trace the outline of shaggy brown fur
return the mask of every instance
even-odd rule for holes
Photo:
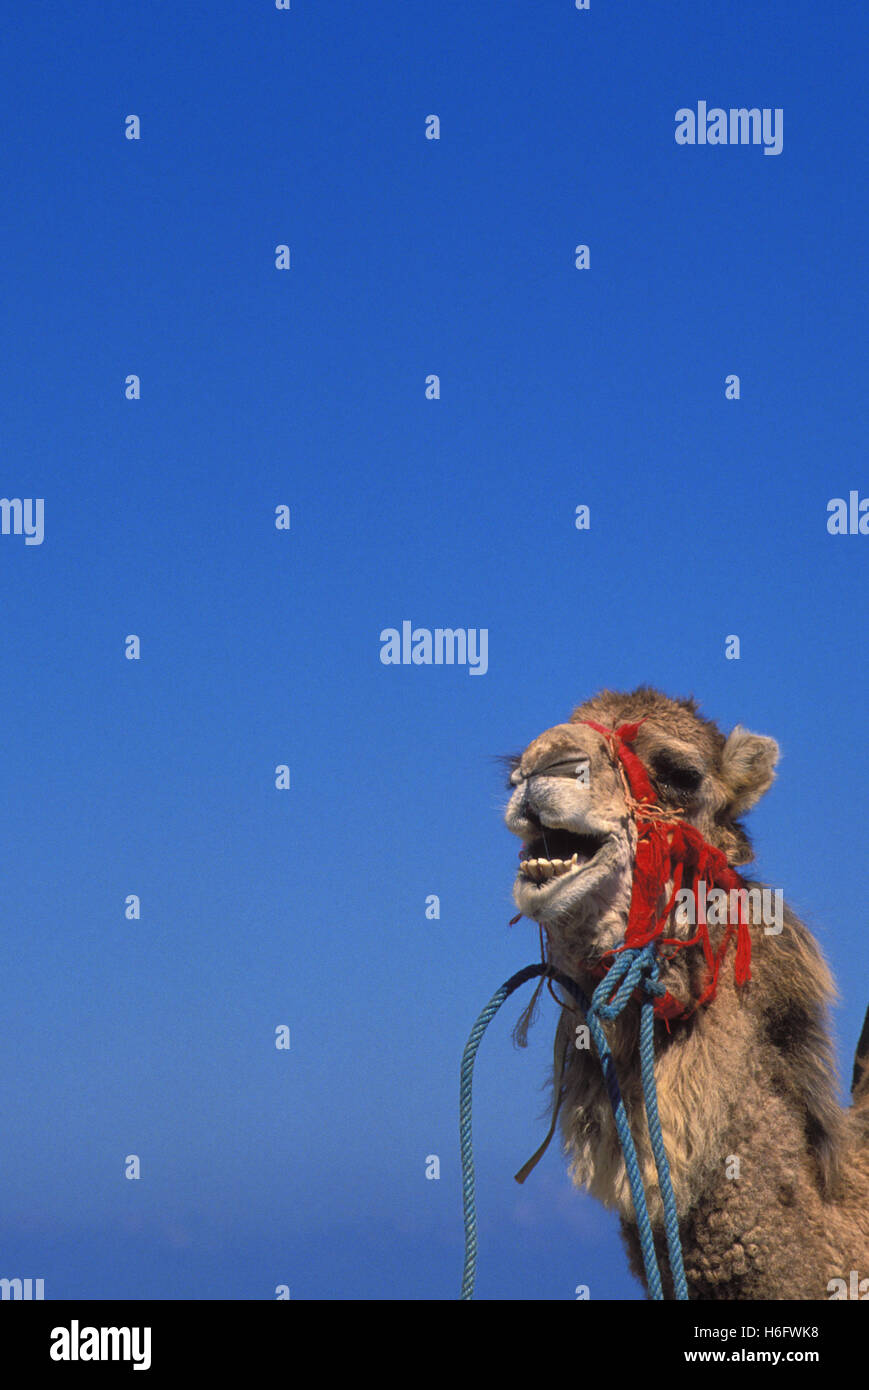
[[[739,989],[734,983],[732,949],[721,972],[717,997],[687,1020],[656,1024],[656,1074],[661,1122],[677,1202],[690,1297],[696,1299],[828,1299],[838,1279],[869,1280],[869,1065],[857,1061],[853,1107],[839,1106],[826,1015],[835,988],[810,931],[786,908],[781,934],[767,934],[761,921],[752,921],[751,982]],[[610,728],[645,717],[634,747],[649,767],[661,746],[688,749],[703,768],[703,787],[692,797],[659,786],[660,801],[682,806],[688,819],[737,866],[753,858],[749,839],[738,819],[770,785],[777,749],[773,742],[737,729],[729,740],[699,713],[693,701],[674,701],[648,687],[629,694],[604,692],[575,711],[571,721],[532,743],[513,776],[521,813],[535,823],[535,808],[546,803],[546,751],[565,739],[598,758],[601,740],[575,724],[590,718]],[[632,1268],[644,1280],[636,1226],[621,1153],[597,1057],[571,1045],[581,1014],[565,1006],[558,1026],[567,1054],[561,1120],[574,1181],[619,1212]],[[651,1156],[639,1077],[637,1004],[607,1028],[642,1168],[667,1296],[672,1297],[655,1164]],[[574,905],[569,920],[544,919],[549,957],[590,995],[598,981],[584,968],[596,958],[594,924]],[[672,994],[687,1002],[698,995],[704,968],[700,948],[687,948],[664,967],[663,981]],[[517,811],[513,814],[516,833],[530,838]],[[597,782],[612,799],[613,789],[600,773]],[[544,828],[560,823],[540,813]]]

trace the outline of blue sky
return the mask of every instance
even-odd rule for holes
[[[4,744],[0,855],[6,1065],[0,1071],[0,1276],[44,1277],[47,1297],[269,1298],[285,1282],[295,1298],[455,1298],[462,1262],[457,1127],[458,1062],[472,1020],[500,982],[538,954],[534,928],[508,925],[515,847],[501,820],[506,794],[494,755],[514,751],[602,686],[694,693],[725,729],[739,722],[781,741],[780,779],[751,817],[758,869],[815,928],[842,988],[835,1031],[846,1076],[869,993],[863,910],[866,676],[866,537],[827,535],[827,500],[866,493],[865,181],[860,172],[867,18],[860,6],[697,4],[445,3],[214,3],[185,10],[142,3],[19,8],[0,56],[4,225],[3,496],[45,498],[44,544],[0,535]],[[554,1005],[520,1053],[509,1042],[517,1000],[485,1038],[476,1083],[481,1298],[561,1299],[585,1282],[594,1298],[637,1298],[613,1219],[569,1185],[556,1145],[521,1190],[511,1176],[541,1140]],[[378,634],[402,621],[489,630],[489,670],[382,665]],[[697,104],[783,108],[784,150],[676,146],[674,113]],[[141,895],[141,921],[124,920],[127,894]],[[740,374],[741,400],[724,400],[726,374]],[[274,790],[276,764],[290,765],[291,790]],[[290,532],[273,528],[277,504],[291,506]],[[123,658],[128,633],[141,636],[141,661]],[[274,1050],[276,1025],[291,1027],[290,1052]],[[141,1180],[123,1178],[128,1153],[141,1156]],[[576,244],[591,246],[591,269],[574,269]],[[124,399],[127,374],[141,376],[141,400]],[[741,636],[741,660],[723,659],[729,633]],[[291,246],[291,270],[274,269],[279,243]],[[425,1180],[426,1155],[440,1156],[441,1180]],[[128,114],[141,117],[141,140],[124,139]],[[441,140],[424,139],[428,114],[441,117]],[[591,506],[591,530],[575,529],[577,505]],[[428,374],[440,375],[441,400],[424,398]],[[430,893],[441,896],[440,921],[425,918]]]

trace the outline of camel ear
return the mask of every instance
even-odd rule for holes
[[[767,790],[773,781],[775,768],[779,755],[779,746],[773,738],[753,734],[741,726],[736,726],[728,737],[722,754],[721,775],[729,794],[729,808],[734,816],[739,816],[751,808]]]

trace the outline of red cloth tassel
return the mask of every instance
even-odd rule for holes
[[[704,908],[701,912],[699,885],[702,881],[707,888],[740,889],[745,885],[721,851],[704,840],[695,827],[675,819],[670,822],[659,815],[643,815],[643,806],[656,810],[656,793],[644,765],[630,746],[642,720],[612,731],[592,721],[582,721],[602,735],[622,765],[632,797],[636,803],[637,841],[631,899],[624,945],[616,949],[642,948],[657,937],[674,952],[695,944],[703,948],[707,971],[701,994],[687,1009],[668,993],[655,1001],[655,1014],[666,1021],[692,1012],[715,997],[721,967],[735,930],[737,941],[733,976],[740,987],[751,978],[751,941],[749,927],[744,917],[741,894],[738,900],[738,922],[727,927],[717,951],[713,950]],[[680,889],[687,882],[695,897],[697,931],[690,939],[664,938],[662,934]],[[658,904],[671,878],[674,886],[662,911],[658,913]],[[608,966],[599,966],[590,973],[604,975]]]

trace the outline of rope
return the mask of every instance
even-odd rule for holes
[[[465,1234],[465,1258],[460,1299],[472,1300],[477,1265],[477,1228],[471,1118],[473,1067],[482,1037],[495,1014],[508,997],[527,980],[544,974],[557,981],[573,995],[585,1014],[600,1062],[622,1149],[638,1227],[648,1287],[653,1300],[663,1300],[661,1278],[638,1159],[613,1060],[601,1021],[617,1019],[636,989],[642,989],[640,1044],[641,1074],[648,1126],[663,1204],[665,1233],[676,1300],[688,1300],[679,1233],[677,1212],[659,1118],[654,1073],[654,998],[666,992],[658,978],[660,965],[654,941],[645,946],[621,951],[605,977],[594,991],[590,1004],[574,981],[546,964],[531,965],[513,975],[492,997],[473,1026],[462,1059],[460,1089],[460,1136]]]
[[[508,997],[527,980],[550,972],[547,964],[535,964],[519,971],[500,987],[487,1004],[474,1024],[463,1054],[460,1081],[460,1131],[465,1237],[465,1256],[461,1296],[461,1300],[472,1299],[477,1265],[477,1226],[472,1135],[472,1089],[474,1061],[482,1038],[491,1020]]]
[[[657,1171],[663,1206],[665,1234],[676,1299],[687,1300],[688,1296],[683,1264],[675,1200],[659,1118],[654,1070],[654,997],[666,992],[658,979],[660,968],[655,943],[651,942],[641,949],[631,949],[618,954],[607,975],[595,990],[586,1017],[602,1067],[624,1157],[639,1233],[647,1281],[652,1299],[663,1300],[663,1295],[653,1235],[635,1146],[619,1086],[614,1063],[600,1019],[613,1020],[619,1016],[636,988],[642,988],[644,996],[641,1007],[640,1052],[641,1076],[650,1140]],[[611,999],[606,998],[618,980],[623,981]]]

